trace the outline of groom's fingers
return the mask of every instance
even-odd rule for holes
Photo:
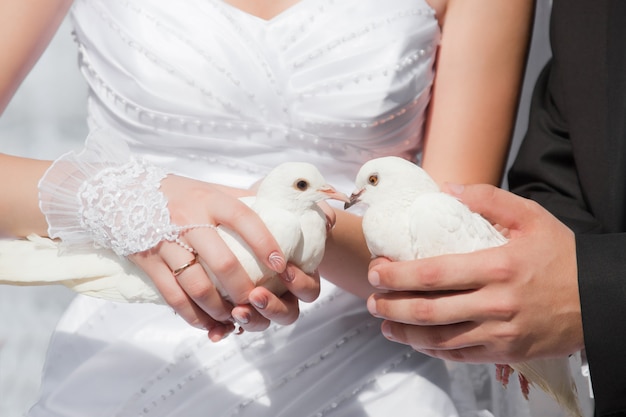
[[[495,249],[486,249],[470,253],[444,255],[411,261],[397,262],[380,262],[370,268],[368,278],[371,285],[381,290],[404,291],[464,291],[478,289],[488,284],[494,279],[504,278],[503,274],[507,271],[505,254]]]

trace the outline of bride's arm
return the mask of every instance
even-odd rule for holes
[[[2,68],[0,72],[0,115],[2,114],[20,85],[48,45],[72,4],[72,0],[8,0],[0,2],[0,60]],[[51,162],[21,158],[0,154],[0,177],[2,181],[0,204],[0,235],[5,234],[20,236],[30,233],[46,234],[47,226],[45,220],[39,209],[37,197],[37,183]]]
[[[0,3],[0,60],[2,67],[0,74],[0,113],[1,115],[17,89],[47,46],[63,20],[72,3],[72,0],[5,0]]]
[[[426,129],[423,166],[438,182],[477,183],[500,184],[514,125],[532,25],[534,2],[530,0],[429,0],[436,12],[442,29],[442,41],[438,52],[436,73]],[[321,274],[343,288],[365,298],[376,291],[367,281],[367,269],[370,258],[361,230],[360,217],[338,210],[336,226],[327,242],[326,255],[320,269]]]
[[[8,0],[0,2],[0,60],[1,64],[0,79],[0,115],[2,114],[21,83],[37,61],[49,43],[72,4],[72,0]],[[51,162],[21,158],[0,154],[0,176],[2,185],[0,189],[0,235],[22,236],[28,233],[46,234],[47,224],[38,207],[37,183]]]
[[[500,184],[513,131],[526,62],[534,12],[534,0],[447,0],[444,14],[440,20],[442,24],[442,37],[437,59],[437,68],[428,117],[422,166],[441,184],[445,182]],[[430,0],[436,4],[442,0]]]
[[[25,236],[32,232],[44,236],[47,232],[47,224],[43,215],[39,209],[37,184],[51,162],[18,157],[0,153],[0,178],[2,178],[0,189],[0,236]]]

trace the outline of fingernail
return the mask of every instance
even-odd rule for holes
[[[391,329],[391,325],[388,321],[384,321],[381,325],[381,329],[383,336],[389,340],[395,341]]]
[[[248,324],[250,320],[250,316],[247,314],[238,313],[234,313],[233,316],[235,320],[238,324],[243,325]]]
[[[216,343],[224,339],[226,337],[222,335],[215,335],[209,332],[208,336],[211,341],[211,342]]]
[[[264,298],[262,297],[258,299],[254,299],[250,300],[253,305],[257,308],[259,309],[263,309],[267,307],[267,300]]]
[[[367,301],[367,308],[370,314],[376,317],[378,317],[378,314],[376,306],[376,301],[374,297],[372,296],[370,296]]]
[[[234,328],[234,325],[218,324],[209,329],[208,338],[214,343],[216,343],[227,338]]]
[[[368,274],[368,280],[371,285],[375,287],[378,287],[380,284],[380,276],[378,272],[374,270],[370,270]]]
[[[327,216],[326,221],[326,230],[327,236],[335,227],[335,222],[331,221]]]
[[[462,185],[454,183],[446,183],[446,185],[449,190],[452,194],[459,195],[463,193],[464,189],[464,185]]]
[[[280,274],[281,278],[286,282],[290,283],[291,282],[295,279],[295,273],[291,267],[287,267],[284,272]]]
[[[272,252],[269,257],[269,262],[273,270],[280,273],[281,272],[285,269],[286,263],[285,259],[277,252]]]

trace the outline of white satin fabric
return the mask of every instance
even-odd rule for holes
[[[79,45],[82,69],[92,91],[90,99],[91,127],[101,126],[113,129],[144,155],[185,174],[245,187],[279,162],[286,160],[306,160],[316,165],[337,186],[350,192],[358,166],[367,159],[385,154],[399,154],[413,159],[417,155],[433,74],[432,65],[440,33],[434,14],[423,0],[410,0],[385,2],[350,0],[303,0],[268,22],[247,14],[219,0],[187,1],[173,5],[165,1],[113,1],[78,1],[73,14]]]
[[[80,66],[89,86],[89,126],[108,129],[125,139],[135,152],[174,172],[214,182],[246,188],[280,161],[306,160],[318,166],[329,182],[344,192],[352,191],[354,177],[360,165],[372,157],[394,154],[416,159],[420,148],[425,112],[434,73],[433,64],[440,34],[435,14],[424,0],[303,0],[269,21],[251,16],[219,0],[79,0],[72,11],[80,54]],[[331,416],[488,416],[487,407],[499,415],[525,415],[526,409],[518,404],[514,386],[509,388],[513,400],[506,399],[493,384],[491,367],[456,367],[453,385],[445,364],[382,338],[378,320],[368,315],[363,301],[323,281],[323,293],[315,303],[302,305],[302,315],[293,326],[273,326],[264,333],[243,333],[212,345],[203,331],[193,329],[165,306],[120,304],[79,296],[66,312],[50,344],[40,400],[30,411],[30,417],[231,416],[276,417]],[[472,379],[479,384],[461,386]],[[462,377],[472,371],[473,378]]]

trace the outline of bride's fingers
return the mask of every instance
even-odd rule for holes
[[[485,329],[486,325],[473,322],[466,322],[443,326],[414,326],[385,320],[381,325],[381,331],[387,339],[410,346],[415,350],[437,358],[448,360],[477,363],[489,362],[502,363],[507,363],[519,361],[518,357],[512,356],[508,353],[508,349],[488,343],[489,336]]]
[[[224,292],[230,297],[234,304],[240,304],[247,303],[249,293],[255,286],[238,260],[215,229],[211,228],[198,228],[185,233],[183,239],[187,241],[189,246],[196,250],[205,267],[208,269],[207,273],[211,274],[214,279],[219,280],[219,284]]]
[[[269,325],[269,321],[284,325],[293,323],[299,317],[299,300],[310,302],[316,299],[320,292],[320,280],[317,271],[309,276],[293,265],[289,265],[281,277],[287,290],[282,296],[278,296],[262,286],[257,287],[250,292],[249,297],[250,304],[241,305],[234,308],[232,312],[233,317],[244,330],[253,331],[262,331]]]
[[[283,325],[287,325],[295,322],[299,315],[299,301],[297,297],[289,291],[280,296],[274,294],[266,288],[262,287],[256,287],[250,294],[250,304],[248,308],[256,309],[257,312],[270,321]]]
[[[289,265],[281,277],[287,290],[282,296],[278,296],[263,286],[257,287],[250,292],[249,297],[250,304],[241,305],[234,308],[232,312],[234,318],[246,331],[258,331],[263,330],[269,325],[269,321],[284,325],[293,323],[299,317],[299,300],[310,302],[316,299],[320,292],[320,280],[317,270],[309,276],[293,265]]]
[[[250,293],[251,304],[236,306],[232,311],[232,316],[241,327],[247,331],[263,331],[269,326],[270,322],[274,322],[283,325],[293,324],[299,315],[298,299],[292,294],[288,292],[279,297],[272,293],[264,287],[258,287]]]
[[[289,292],[293,294],[299,299],[305,302],[312,302],[318,298],[321,289],[319,272],[315,271],[310,276],[290,263],[281,275],[283,283]]]
[[[173,277],[172,272],[165,263],[157,263],[139,254],[131,255],[131,260],[145,271],[152,280],[160,294],[168,305],[187,322],[191,325],[198,328],[209,330],[219,324],[193,301],[178,284]]]
[[[171,271],[170,275],[189,298],[210,316],[215,320],[224,322],[230,319],[230,312],[232,305],[224,300],[200,263],[198,257],[177,245],[169,242],[163,242],[161,246],[160,253],[164,261],[169,267]],[[184,300],[175,300],[183,304]]]
[[[252,250],[257,258],[273,271],[278,272],[283,272],[286,266],[286,262],[283,254],[278,244],[261,219],[255,212],[241,201],[234,199],[230,199],[213,208],[212,215],[217,224],[221,224],[232,230],[244,240]]]
[[[239,326],[246,331],[255,332],[266,330],[270,324],[270,320],[262,315],[249,304],[244,304],[234,307],[231,313],[234,319]]]
[[[224,323],[217,323],[217,325],[210,329],[208,335],[209,339],[213,342],[217,342],[221,340],[227,336],[235,330],[234,324],[230,322]]]

